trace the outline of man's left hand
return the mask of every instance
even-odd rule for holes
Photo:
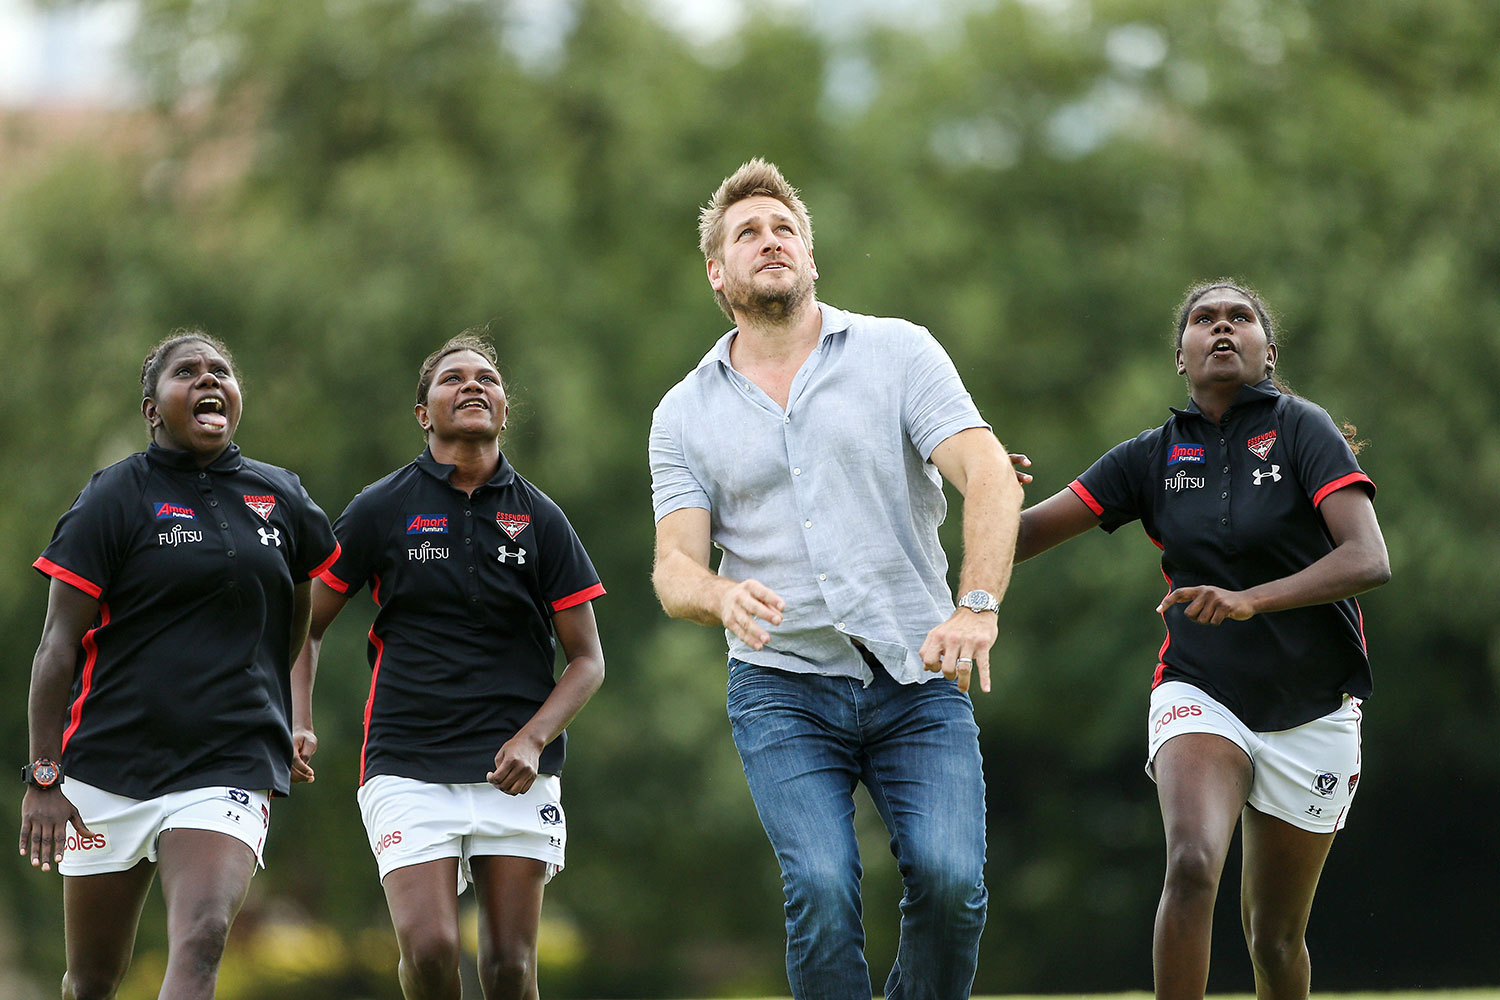
[[[980,690],[990,692],[989,653],[998,636],[998,617],[993,611],[977,612],[958,607],[949,619],[929,632],[920,650],[925,669],[934,672],[941,671],[946,677],[956,680],[959,691],[968,692],[972,670],[977,672]]]
[[[1238,620],[1248,620],[1256,613],[1252,603],[1244,591],[1231,591],[1211,586],[1192,586],[1172,590],[1159,604],[1157,613],[1163,613],[1174,604],[1187,603],[1184,614],[1191,620],[1197,623],[1216,626],[1229,619]]]

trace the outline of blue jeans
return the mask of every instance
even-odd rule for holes
[[[854,788],[862,780],[887,827],[904,885],[898,953],[884,990],[889,1000],[965,1000],[971,989],[988,902],[982,874],[985,860],[985,790],[972,703],[950,680],[939,678],[920,685],[899,685],[878,665],[870,688],[853,679],[790,673],[730,659],[727,703],[733,734],[756,808],[781,866],[786,900],[788,978],[795,1000],[870,1000],[871,984],[863,949],[860,890],[861,867],[854,825]]]

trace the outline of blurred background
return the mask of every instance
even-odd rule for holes
[[[596,605],[610,669],[606,685],[575,725],[567,775],[570,864],[547,891],[540,985],[550,998],[784,994],[780,877],[749,800],[724,718],[722,635],[662,615],[649,585],[652,524],[645,442],[652,407],[724,331],[696,249],[695,212],[722,178],[754,154],[778,161],[812,208],[823,301],[926,324],[946,347],[1002,441],[1036,460],[1030,502],[1052,494],[1113,444],[1159,422],[1186,394],[1172,367],[1172,312],[1188,283],[1228,273],[1260,287],[1283,322],[1282,372],[1295,388],[1359,427],[1395,576],[1362,601],[1377,685],[1367,709],[1360,799],[1327,867],[1309,933],[1319,990],[1500,984],[1495,898],[1500,822],[1500,598],[1500,442],[1500,9],[1490,0],[819,0],[143,0],[89,4],[0,0],[0,355],[11,374],[0,381],[0,741],[15,768],[26,758],[25,694],[47,586],[28,566],[91,471],[145,446],[136,375],[145,350],[174,327],[201,324],[235,349],[247,400],[238,440],[250,455],[295,469],[329,514],[423,446],[410,410],[418,362],[449,334],[488,324],[515,409],[506,454],[568,512],[610,590]],[[1069,992],[1150,989],[1150,932],[1164,861],[1154,788],[1142,772],[1146,694],[1160,641],[1158,552],[1142,534],[1092,535],[1019,568],[1003,611],[994,693],[975,698],[987,763],[991,902],[977,992]],[[360,600],[331,631],[318,684],[319,781],[277,805],[267,861],[234,932],[219,995],[233,1000],[398,997],[390,926],[354,801],[370,607]],[[60,881],[14,860],[0,866],[0,998],[54,996],[62,965]],[[892,960],[900,886],[882,828],[866,802],[860,816],[870,957],[878,981]],[[1252,989],[1237,918],[1237,851],[1220,894],[1212,988]],[[164,962],[161,904],[150,902],[126,996],[153,997]],[[22,786],[0,780],[0,813],[13,831]]]

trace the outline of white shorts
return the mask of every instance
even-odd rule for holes
[[[1212,733],[1234,742],[1250,758],[1254,770],[1248,803],[1256,809],[1312,833],[1331,833],[1343,828],[1357,788],[1361,772],[1360,700],[1344,694],[1342,706],[1326,716],[1288,730],[1262,733],[1250,731],[1233,713],[1198,688],[1182,681],[1160,683],[1152,693],[1148,723],[1149,750],[1146,771],[1155,780],[1153,763],[1162,745],[1173,737],[1188,733]]]
[[[508,856],[529,858],[545,862],[548,881],[565,866],[566,824],[560,800],[560,777],[540,774],[528,792],[511,796],[486,782],[467,784],[437,784],[394,775],[378,775],[358,789],[357,798],[381,880],[396,869],[443,858],[459,858],[457,893],[462,893],[471,880],[470,859],[477,856]]]
[[[84,837],[68,824],[65,850],[57,871],[69,877],[127,871],[143,859],[156,863],[160,835],[170,829],[194,829],[218,832],[242,841],[254,852],[258,866],[264,867],[263,850],[269,826],[269,791],[252,791],[226,786],[212,786],[168,793],[152,799],[138,800],[110,792],[65,776],[61,788],[92,834]]]

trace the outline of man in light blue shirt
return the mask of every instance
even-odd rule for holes
[[[657,537],[654,586],[669,615],[725,628],[729,646],[728,712],[755,805],[782,867],[786,899],[788,977],[797,1000],[868,1000],[872,987],[863,953],[853,789],[862,780],[890,831],[905,885],[898,956],[884,987],[887,998],[963,1000],[972,986],[987,899],[984,883],[984,781],[968,688],[972,673],[987,692],[999,601],[1009,580],[1022,494],[1005,451],[979,415],[947,355],[927,331],[902,320],[855,315],[816,302],[811,222],[797,193],[774,166],[757,158],[726,179],[700,215],[700,239],[711,288],[736,327],[660,402],[649,441]],[[943,478],[964,496],[964,553],[956,608],[936,530],[946,514]],[[709,568],[712,546],[723,551],[717,574]]]

